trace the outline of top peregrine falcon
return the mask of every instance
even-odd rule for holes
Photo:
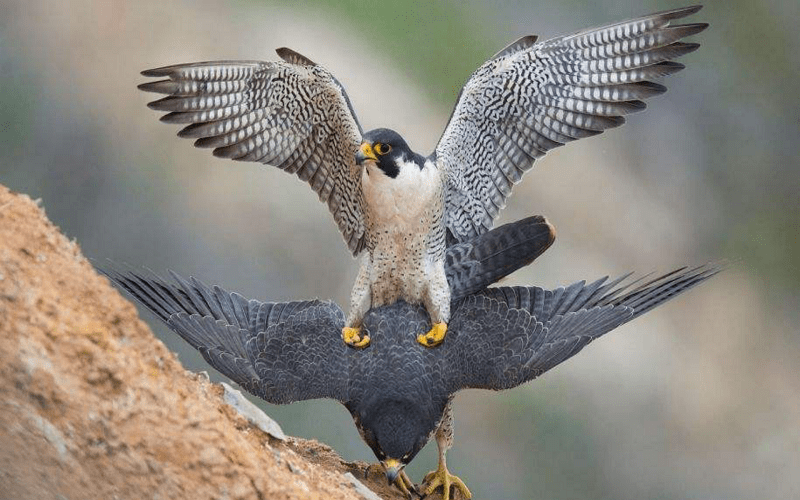
[[[304,179],[328,206],[353,256],[366,251],[351,297],[351,308],[342,334],[346,343],[364,348],[371,339],[360,331],[363,316],[369,309],[401,300],[425,305],[434,326],[416,339],[428,348],[443,341],[450,313],[450,299],[443,261],[447,242],[468,240],[489,230],[514,186],[537,159],[556,146],[621,125],[626,114],[645,109],[642,100],[666,91],[665,87],[651,81],[676,72],[685,66],[671,61],[698,48],[698,44],[678,41],[706,29],[706,24],[675,24],[671,22],[699,11],[700,5],[667,11],[542,42],[529,35],[509,45],[478,68],[461,91],[451,117],[433,153],[426,157],[412,151],[398,133],[382,128],[364,133],[341,84],[327,70],[287,47],[276,50],[283,62],[225,61],[182,64],[144,71],[142,75],[169,79],[141,84],[140,89],[169,95],[148,105],[153,109],[170,112],[161,118],[164,122],[188,124],[178,136],[196,138],[195,146],[214,148],[214,156],[271,164]]]

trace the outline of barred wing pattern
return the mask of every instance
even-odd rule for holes
[[[463,388],[508,389],[533,379],[576,354],[591,341],[716,275],[725,267],[720,264],[708,264],[694,268],[683,268],[635,286],[645,278],[622,285],[630,274],[611,281],[606,277],[589,284],[582,281],[563,288],[548,291],[538,287],[510,287],[490,288],[465,299],[454,312],[445,344],[448,348],[446,366],[451,374],[450,389],[454,392]]]
[[[237,160],[259,162],[275,166],[306,181],[329,208],[351,252],[356,255],[365,248],[363,215],[359,172],[355,163],[355,154],[361,141],[362,131],[343,87],[328,71],[299,54],[284,48],[277,51],[284,61],[271,62],[245,61],[223,61],[182,64],[144,71],[143,76],[169,78],[140,85],[140,89],[169,95],[148,105],[153,109],[170,112],[160,119],[169,123],[188,124],[179,132],[178,136],[196,139],[194,146],[213,149],[214,156]]]
[[[175,283],[170,283],[155,275],[145,276],[136,270],[99,269],[113,281],[125,290],[198,351],[209,364],[249,392],[271,403],[284,404],[308,399],[329,398],[345,402],[347,398],[348,368],[349,364],[347,348],[339,334],[344,324],[344,313],[335,303],[316,300],[279,303],[268,303],[247,299],[236,293],[230,293],[217,286],[209,287],[194,278],[187,280],[172,272]]]
[[[624,123],[624,115],[644,109],[643,99],[665,92],[666,88],[651,81],[681,70],[684,66],[670,61],[694,50],[700,45],[678,41],[706,29],[706,24],[671,25],[673,21],[697,12],[700,6],[667,11],[538,43],[533,36],[523,38],[507,47],[475,71],[462,90],[452,115],[433,155],[447,170],[446,224],[452,237],[462,241],[489,230],[512,190],[535,160],[554,148],[574,140],[595,135]]]

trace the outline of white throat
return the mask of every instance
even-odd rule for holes
[[[414,222],[422,211],[429,205],[433,197],[441,192],[441,178],[438,170],[433,162],[427,161],[421,170],[418,165],[412,162],[405,161],[400,164],[400,172],[395,178],[391,178],[378,168],[375,162],[368,161],[362,172],[362,187],[366,204],[372,220],[380,224],[389,224],[394,225]]]

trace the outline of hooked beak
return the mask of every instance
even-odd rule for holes
[[[394,459],[387,459],[383,464],[386,470],[386,474],[389,485],[392,485],[396,481],[399,474],[403,467],[403,466],[398,460]]]
[[[362,142],[361,146],[356,154],[355,159],[357,164],[361,165],[364,161],[369,160],[377,161],[378,159],[374,152],[371,144],[367,142]]]

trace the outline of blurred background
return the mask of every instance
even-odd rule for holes
[[[686,22],[710,22],[712,27],[695,38],[703,47],[681,60],[688,68],[665,81],[670,90],[620,128],[551,152],[518,186],[499,222],[542,213],[559,229],[556,243],[543,257],[505,282],[553,287],[609,274],[661,271],[722,258],[739,259],[734,267],[712,281],[612,333],[532,384],[502,393],[467,391],[455,398],[456,442],[447,462],[480,499],[699,499],[800,498],[800,173],[797,150],[800,133],[800,38],[796,30],[800,4],[795,0],[715,0]],[[4,0],[0,10],[0,183],[42,200],[50,218],[94,260],[109,258],[160,271],[170,268],[263,300],[330,298],[346,307],[356,269],[328,212],[306,185],[274,168],[220,160],[182,140],[144,104],[154,97],[136,90],[141,70],[167,64],[216,59],[276,59],[273,49],[286,45],[326,66],[345,84],[365,130],[385,125],[400,131],[416,151],[432,151],[461,86],[476,67],[506,44],[527,33],[548,37],[684,5],[673,0],[562,0],[558,2],[505,2],[221,1]],[[289,434],[324,440],[348,460],[373,460],[345,409],[329,401],[265,407]],[[202,359],[144,312],[143,317],[191,370],[208,370]],[[409,468],[415,481],[436,465],[435,444],[431,443]]]

